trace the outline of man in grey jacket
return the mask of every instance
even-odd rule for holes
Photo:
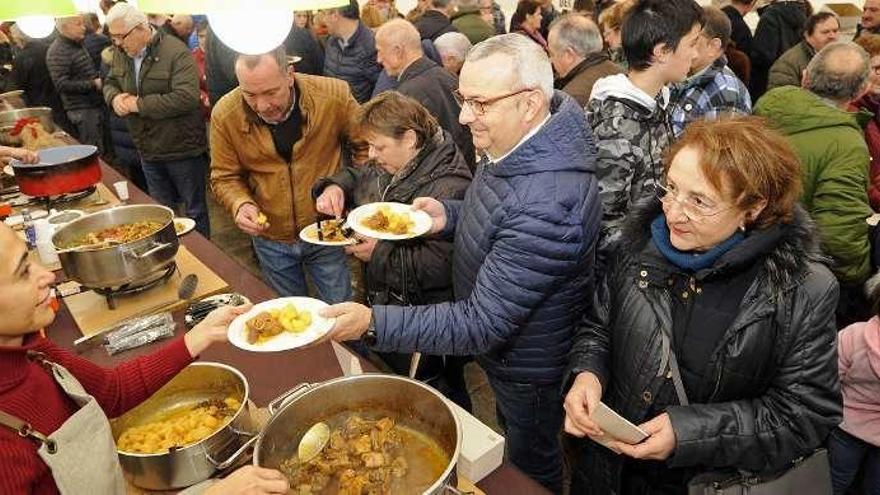
[[[46,56],[46,62],[52,81],[62,100],[63,105],[69,119],[76,129],[76,138],[82,143],[98,146],[99,152],[103,152],[103,104],[101,96],[102,82],[92,60],[82,44],[86,33],[85,25],[82,16],[77,16],[58,18],[56,25],[59,35],[49,47]]]

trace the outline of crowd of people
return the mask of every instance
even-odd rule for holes
[[[572,12],[561,12],[548,0],[520,0],[508,23],[494,0],[423,0],[404,16],[391,0],[375,0],[297,15],[285,44],[263,55],[236,55],[200,19],[145,14],[132,5],[108,1],[103,30],[86,17],[62,18],[52,43],[29,39],[13,26],[13,76],[29,103],[50,106],[77,139],[94,145],[158,201],[186,212],[208,236],[207,187],[252,243],[266,282],[281,296],[307,295],[310,282],[337,322],[325,339],[346,342],[397,374],[411,371],[466,409],[471,408],[462,366],[472,358],[487,372],[509,461],[554,493],[645,494],[713,493],[718,486],[814,486],[818,493],[880,493],[880,283],[871,278],[880,264],[877,230],[867,222],[880,203],[880,0],[868,0],[854,41],[841,41],[840,20],[831,12],[814,12],[808,0],[765,1],[754,34],[743,19],[759,1],[732,0],[720,8],[685,0],[577,1]],[[426,213],[433,221],[428,235],[399,242],[366,238],[343,248],[302,243],[297,234],[320,218],[343,218],[353,207],[377,201],[400,201]],[[38,305],[49,276],[9,262],[0,280],[0,310],[23,303],[13,286],[26,285]],[[0,366],[33,347],[54,356],[50,343],[28,334],[49,322],[42,320],[0,329],[12,349]],[[595,419],[602,402],[648,434],[637,445],[609,436]],[[247,471],[236,475],[273,494],[279,485],[273,472]],[[351,259],[363,270],[364,295],[353,302]],[[174,363],[183,364],[199,352],[178,341]],[[0,411],[17,389],[0,385]],[[19,247],[0,230],[4,250]],[[222,327],[228,313],[211,321]],[[106,411],[120,413],[128,401]]]

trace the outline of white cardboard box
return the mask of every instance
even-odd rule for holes
[[[501,465],[503,460],[505,438],[495,432],[472,415],[451,401],[446,401],[458,416],[462,429],[460,454],[457,465],[458,474],[473,482],[477,483]]]

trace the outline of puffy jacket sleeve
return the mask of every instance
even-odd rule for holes
[[[120,94],[124,93],[121,78],[124,73],[124,63],[120,54],[116,47],[111,48],[112,54],[112,58],[107,70],[107,75],[103,79],[102,91],[104,100],[112,113],[114,111],[112,105],[114,98]]]
[[[199,73],[192,55],[182,48],[174,55],[174,59],[171,65],[171,91],[163,94],[150,94],[139,97],[138,104],[139,113],[143,117],[153,119],[164,119],[171,118],[186,114],[198,109],[200,104],[199,93]]]
[[[239,159],[234,141],[227,127],[218,119],[215,111],[211,120],[210,131],[210,145],[211,161],[210,180],[211,188],[218,200],[230,213],[234,218],[239,208],[246,203],[258,204],[252,195],[252,191],[248,183],[248,173]]]
[[[468,298],[456,302],[414,307],[388,306],[374,306],[373,312],[377,335],[377,349],[404,352],[420,351],[425,353],[463,355],[484,353],[503,345],[519,329],[533,311],[578,266],[585,241],[580,219],[576,213],[557,205],[520,205],[505,216],[493,245],[479,269],[472,292]]]
[[[797,298],[786,311],[794,311],[793,317],[786,319],[789,328],[779,330],[779,335],[787,335],[773,379],[763,396],[729,402],[675,406],[667,408],[676,436],[675,454],[666,462],[673,467],[695,466],[732,467],[760,472],[785,468],[791,460],[810,453],[824,442],[831,429],[840,423],[842,416],[837,365],[835,310],[838,297],[838,287],[832,276],[822,269],[825,275],[813,271],[795,295],[788,294],[781,296]]]
[[[820,170],[820,175],[816,179],[810,212],[818,227],[822,242],[823,250],[835,260],[833,270],[839,279],[846,282],[861,283],[870,276],[870,254],[869,227],[865,220],[872,212],[868,199],[868,173],[870,158],[864,146],[841,146],[831,143],[826,151],[829,161],[828,165]]]
[[[588,304],[582,320],[573,337],[573,343],[569,359],[569,365],[564,380],[564,389],[567,390],[579,373],[587,371],[595,374],[604,388],[608,382],[611,374],[610,369],[612,342],[612,324],[611,319],[612,291],[610,287],[620,265],[618,256],[613,255],[603,275],[596,283],[592,290],[588,291],[586,297],[591,298],[591,304]]]

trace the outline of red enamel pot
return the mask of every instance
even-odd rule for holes
[[[70,145],[39,150],[40,164],[25,164],[17,160],[11,161],[16,181],[22,193],[34,197],[45,197],[82,191],[98,183],[101,179],[101,171],[97,147],[90,145]]]

